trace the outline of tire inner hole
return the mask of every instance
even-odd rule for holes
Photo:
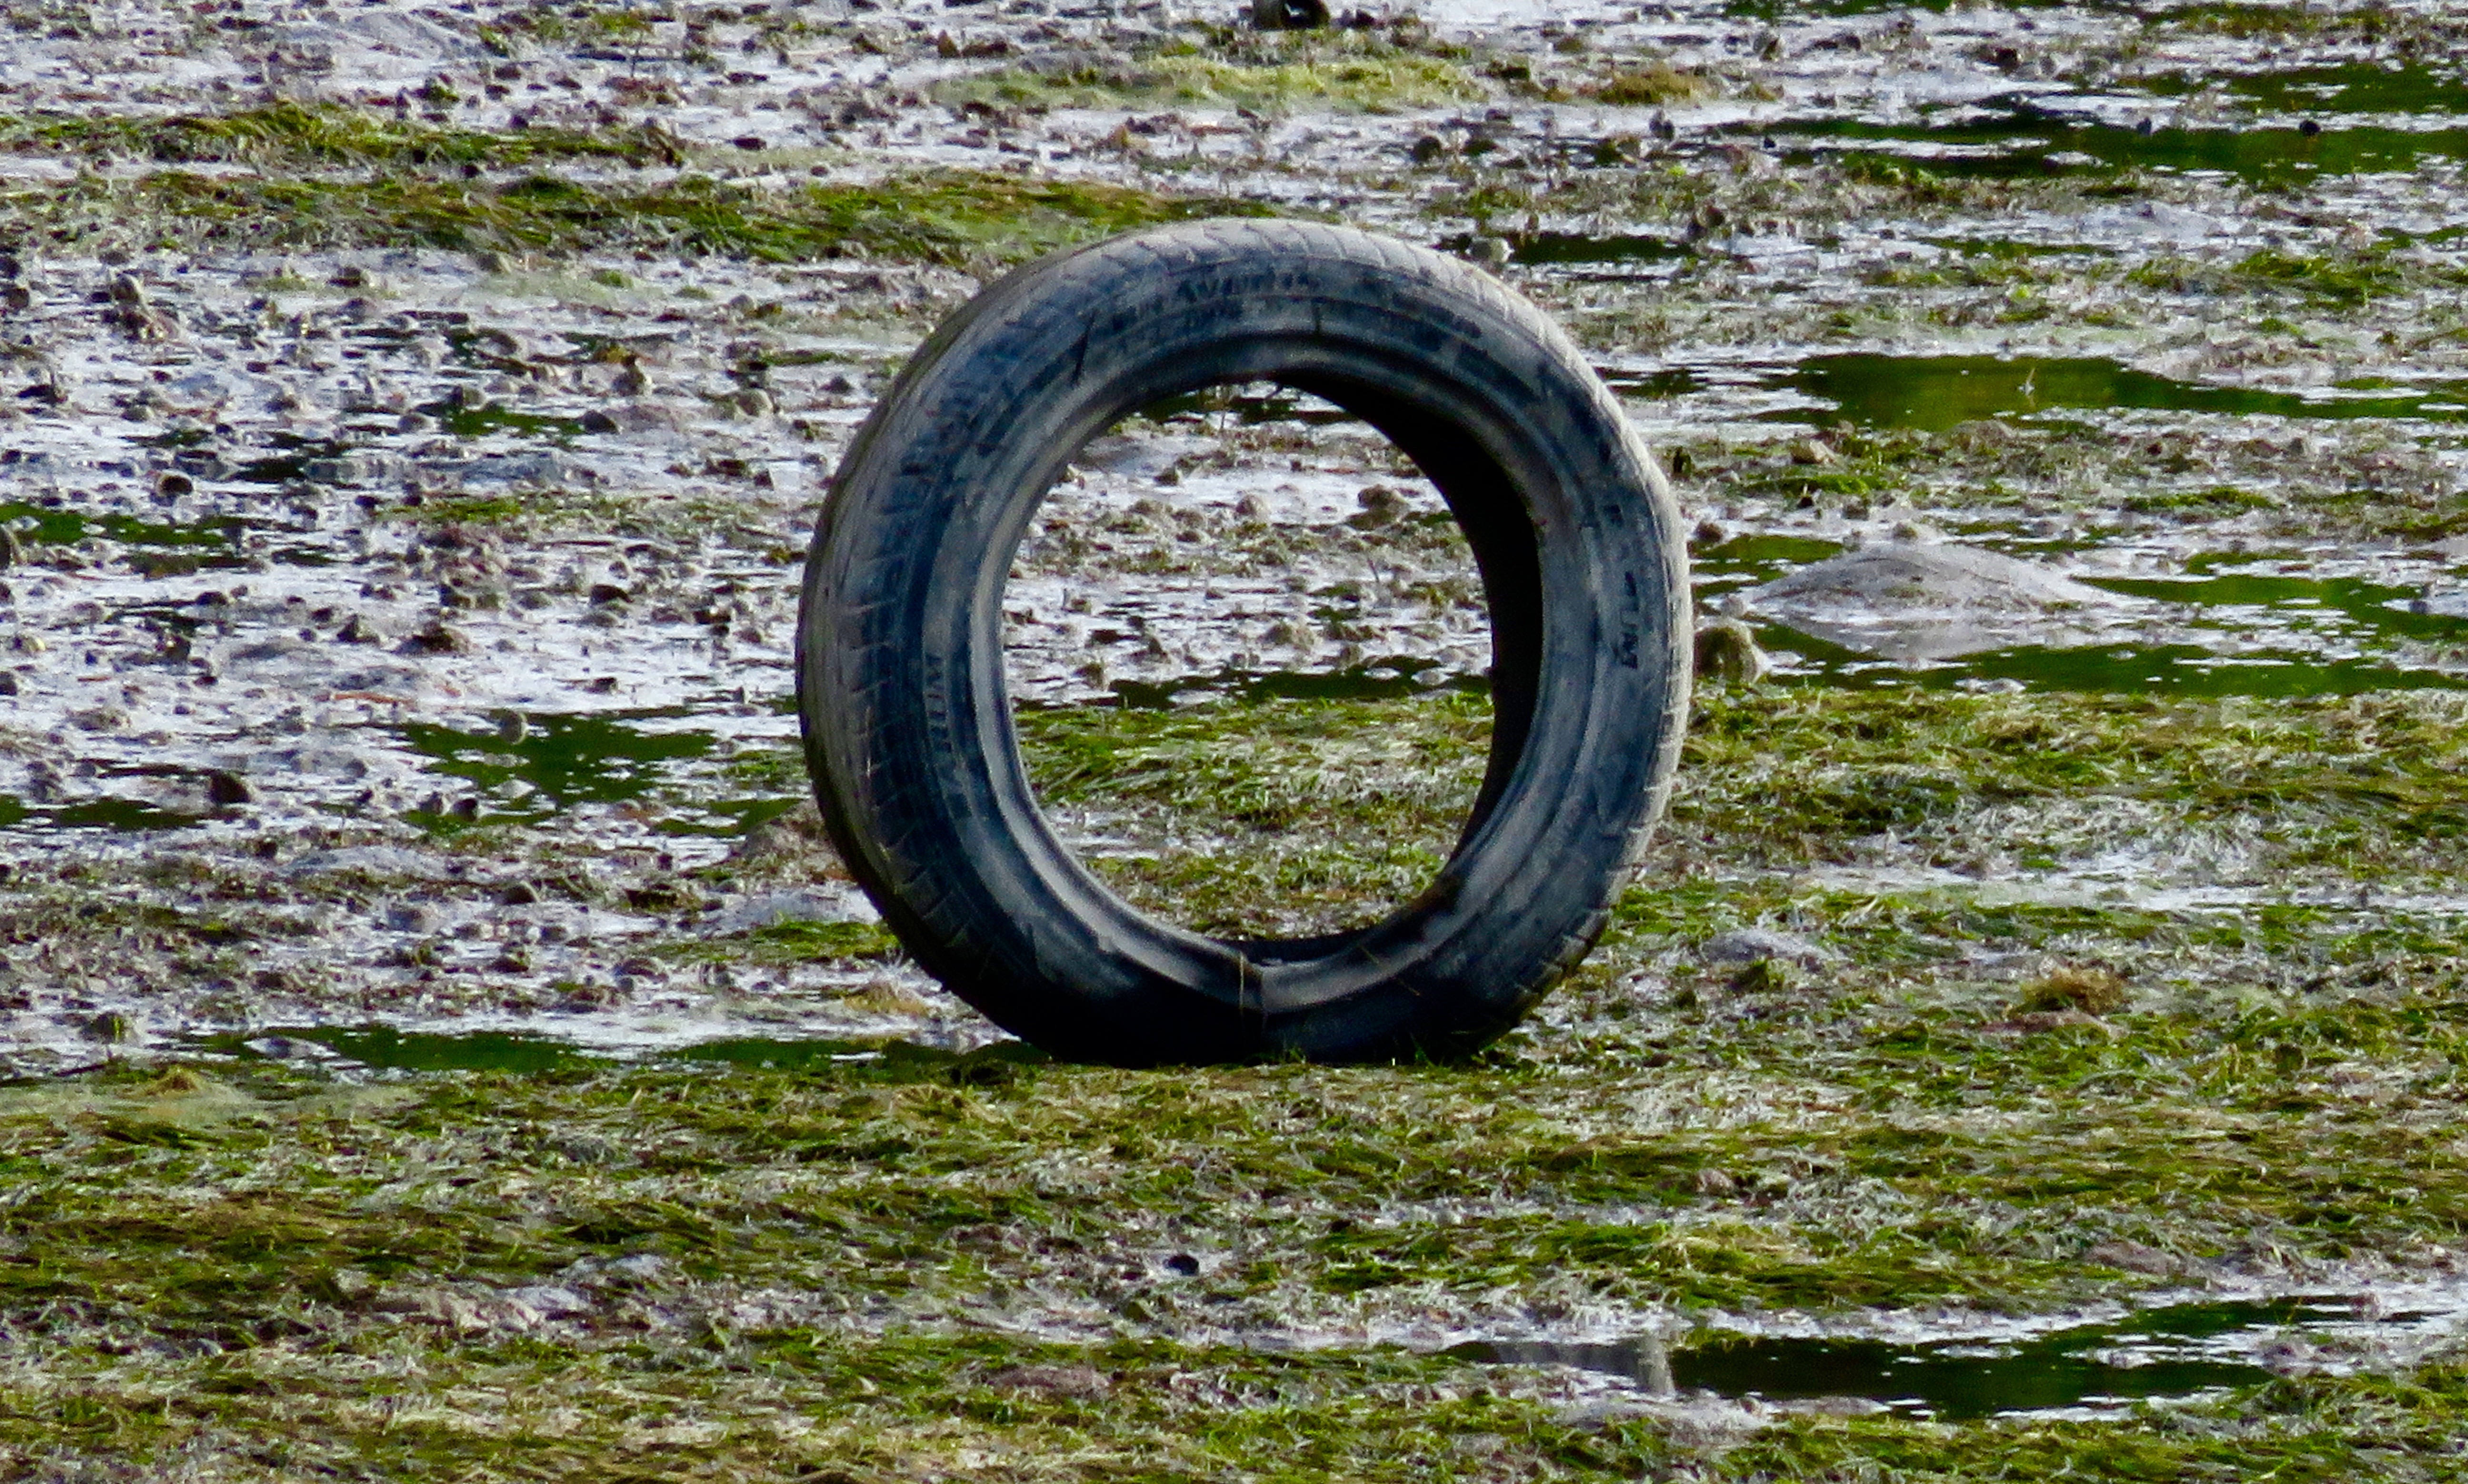
[[[1141,408],[1090,440],[1046,495],[1017,552],[1003,599],[1006,674],[1022,759],[1047,822],[1085,866],[1138,911],[1210,936],[1243,939],[1306,938],[1372,926],[1423,891],[1454,848],[1482,787],[1492,738],[1492,625],[1474,556],[1434,485],[1376,427],[1324,399],[1270,382],[1210,387]]]

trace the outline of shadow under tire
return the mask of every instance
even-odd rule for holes
[[[834,843],[891,927],[925,969],[1004,1028],[1061,1057],[1140,1066],[1295,1056],[1337,1062],[1466,1055],[1502,1034],[1590,948],[1664,802],[1688,712],[1690,628],[1683,536],[1660,472],[1574,344],[1522,298],[1464,263],[1392,240],[1314,223],[1210,220],[1147,230],[1033,264],[990,286],[926,341],[857,435],[835,477],[808,559],[797,636],[797,694],[811,781]],[[1478,562],[1494,628],[1492,756],[1477,799],[1451,856],[1422,894],[1369,928],[1311,939],[1220,941],[1141,915],[1073,857],[1041,814],[1021,763],[1005,682],[1001,598],[1019,540],[1042,496],[1087,440],[1133,410],[1208,385],[1273,380],[1326,398],[1367,421],[1416,460],[1448,502]]]

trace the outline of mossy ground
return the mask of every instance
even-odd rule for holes
[[[1433,1353],[1462,1335],[1616,1331],[1649,1313],[2037,1311],[2215,1282],[2334,1286],[2457,1272],[2468,1205],[2463,873],[2468,722],[2456,693],[2225,699],[1788,686],[1702,693],[1669,821],[1595,953],[1515,1037],[1466,1064],[1125,1071],[1057,1064],[1013,1045],[961,1056],[895,1039],[714,1049],[624,1065],[561,1048],[528,1070],[379,1071],[123,1045],[116,1013],[67,1033],[102,1066],[0,1087],[0,1473],[30,1477],[745,1479],[2433,1478],[2468,1476],[2468,1376],[2455,1352],[2405,1372],[2296,1376],[2108,1420],[1781,1416],[1731,1436],[1595,1409],[1576,1379]],[[2458,373],[2461,275],[2440,238],[2342,230],[2361,177],[2189,175],[2180,129],[2155,127],[2151,155],[2014,171],[1762,137],[1685,117],[1692,101],[1806,97],[1771,84],[1865,27],[1864,73],[1899,70],[1906,45],[1854,6],[1767,53],[1750,25],[1807,16],[1759,0],[1714,58],[1534,34],[1494,48],[1406,24],[1291,35],[1208,24],[984,44],[993,8],[944,8],[944,33],[760,13],[507,11],[476,28],[487,69],[394,107],[259,101],[146,119],[30,110],[0,121],[0,147],[29,167],[0,200],[0,242],[101,308],[124,266],[217,332],[150,248],[457,248],[538,258],[479,285],[597,305],[606,325],[709,349],[657,374],[698,410],[775,371],[780,448],[866,400],[949,296],[904,293],[924,263],[976,271],[1154,220],[1286,210],[1371,222],[1423,241],[1607,233],[1665,254],[1653,278],[1503,266],[1607,360],[1829,352],[2168,357],[2177,384],[2301,386]],[[381,987],[299,953],[327,922],[526,900],[629,917],[628,973],[894,976],[900,949],[871,923],[705,924],[705,894],[843,887],[822,847],[674,868],[670,834],[596,837],[547,800],[532,814],[410,810],[434,874],[291,870],[305,850],[381,836],[344,804],[316,846],[215,819],[217,843],[23,853],[6,881],[7,994],[94,983],[222,1025],[257,1024],[267,995],[329,1016],[551,1015],[567,986],[419,971],[500,947],[409,927]],[[2426,542],[2468,532],[2456,422],[2295,419],[2018,415],[1944,426],[1688,429],[1673,442],[1692,507],[1752,542],[1794,512],[1917,511],[2083,545],[2159,527],[2210,550]],[[1112,839],[1093,867],[1141,906],[1218,933],[1280,932],[1362,921],[1412,890],[1448,850],[1481,774],[1488,711],[1478,695],[1023,712],[1020,734],[1047,807]],[[382,532],[687,537],[793,562],[789,521],[732,484],[380,494]],[[2183,36],[2448,54],[2459,26],[2434,12],[2197,4],[2055,55],[2091,88],[2184,98]],[[1425,526],[1285,530],[1247,518],[1031,555],[1054,571],[1251,574],[1315,551],[1442,564]],[[687,742],[694,784],[644,765],[619,803],[658,826],[767,821],[806,788],[794,751]],[[855,76],[922,62],[925,93],[811,81],[795,149],[758,106],[697,147],[659,126],[665,109],[733,110],[799,46]],[[2085,246],[1996,234],[2146,209],[2232,223],[2232,238]],[[524,128],[565,44],[669,58]],[[541,770],[464,717],[414,793]],[[840,259],[827,291],[765,267],[734,290],[658,289],[674,263]],[[1388,479],[1410,471],[1265,423],[1223,445]],[[1747,926],[1795,934],[1808,952],[1743,964],[1706,949]],[[312,339],[299,303],[272,304],[240,364]],[[1790,239],[1849,265],[1794,279],[1734,248]],[[1306,592],[1326,643],[1352,642],[1367,596]],[[16,32],[76,41],[100,12],[12,7]],[[249,294],[370,298],[308,266]],[[842,360],[862,384],[826,394],[787,370]],[[578,357],[508,355],[490,375],[573,374]],[[1410,597],[1436,612],[1475,601],[1465,577]],[[32,506],[38,559],[81,538]],[[573,416],[509,435],[580,437]]]
[[[500,132],[427,125],[383,111],[284,101],[226,113],[141,118],[83,115],[0,117],[0,151],[89,158],[101,162],[122,159],[158,163],[240,163],[286,172],[340,166],[377,167],[392,171],[428,167],[503,170],[577,160],[607,160],[626,164],[676,163],[684,156],[676,143],[654,126],[604,133],[548,128]]]
[[[86,172],[68,183],[0,194],[0,238],[18,237],[64,251],[102,229],[150,231],[157,244],[305,248],[407,247],[567,255],[617,249],[724,256],[777,263],[860,256],[955,264],[1014,262],[1142,225],[1211,215],[1261,215],[1260,206],[1232,200],[1170,197],[1121,186],[957,171],[924,172],[870,182],[741,183],[692,169],[666,178],[577,179],[544,168],[595,160],[628,166],[691,165],[689,154],[653,123],[621,130],[496,132],[414,124],[373,110],[279,103],[237,114],[159,119],[0,118],[0,149],[69,156],[94,166],[129,158],[156,168],[129,176]],[[248,173],[198,172],[178,167],[205,163],[252,165]]]
[[[881,1044],[871,1059],[647,1065],[333,1078],[260,1061],[128,1068],[0,1090],[0,1157],[18,1195],[0,1219],[0,1287],[44,1325],[21,1339],[0,1423],[16,1459],[225,1457],[273,1477],[957,1477],[1552,1478],[1690,1470],[1706,1478],[1821,1478],[1888,1458],[1908,1476],[2435,1476],[2454,1467],[2468,1381],[2449,1363],[2395,1378],[2292,1379],[2113,1422],[1794,1418],[1710,1451],[1654,1420],[1585,1420],[1548,1376],[1345,1340],[1367,1325],[1435,1322],[1459,1329],[1595,1313],[1971,1304],[2028,1311],[2224,1272],[2269,1275],[2337,1264],[2448,1270],[2468,1216],[2468,1158],[2457,1141],[2468,1041],[2457,903],[2380,911],[2290,899],[2233,913],[2000,895],[1993,870],[1975,886],[1878,887],[1826,870],[1914,853],[1961,864],[1988,840],[2059,870],[2113,844],[2093,817],[2128,812],[2151,842],[2236,824],[2263,896],[2284,900],[2325,864],[2395,892],[2457,879],[2465,719],[2455,705],[2406,700],[2200,703],[1784,689],[1708,694],[1696,719],[1673,822],[1597,953],[1531,1027],[1471,1065],[1126,1071]],[[1282,833],[1318,879],[1379,901],[1393,862],[1348,840],[1451,831],[1464,801],[1447,786],[1338,797],[1300,759],[1345,737],[1376,736],[1451,777],[1478,757],[1480,699],[1444,695],[1381,703],[1281,703],[1173,713],[1030,713],[1026,745],[1051,805],[1102,785],[1119,826],[1238,839],[1237,863]],[[788,924],[674,952],[870,958],[890,949],[879,929]],[[1833,958],[1736,974],[1699,959],[1713,933],[1755,923],[1792,929]],[[2124,983],[2121,1009],[2033,1020],[2023,1008],[2048,966],[2096,966]],[[1285,895],[1214,852],[1129,876],[1227,903]],[[2182,1276],[2114,1270],[2093,1248],[2140,1243]],[[1260,1351],[1257,1336],[1321,1336],[1326,1348]]]
[[[1446,42],[1410,21],[1386,29],[1267,34],[1229,26],[1207,26],[1110,60],[999,71],[951,80],[937,94],[947,102],[1033,108],[1208,105],[1280,113],[1304,109],[1378,112],[1476,101],[1487,94],[1485,82],[1468,66],[1474,56],[1464,44]]]

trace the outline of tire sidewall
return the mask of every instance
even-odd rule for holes
[[[1524,301],[1462,263],[1365,234],[1302,224],[1219,222],[1161,228],[1037,265],[996,285],[927,345],[852,446],[816,536],[800,628],[799,691],[818,795],[853,869],[926,968],[1005,1027],[1054,1049],[1113,1061],[1186,1061],[1285,1052],[1326,1058],[1466,1050],[1503,1030],[1588,945],[1664,799],[1686,706],[1686,586],[1676,513],[1657,470],[1573,345]],[[1318,378],[1377,386],[1455,421],[1499,465],[1522,500],[1541,579],[1542,633],[1532,728],[1499,796],[1426,893],[1338,952],[1290,965],[1140,917],[1096,880],[1055,837],[1027,788],[1001,676],[1001,590],[1020,537],[1041,496],[1087,437],[1133,407],[1211,381]]]

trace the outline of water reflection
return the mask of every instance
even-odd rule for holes
[[[2295,1341],[2350,1340],[2454,1323],[2449,1311],[2378,1314],[2372,1295],[2310,1294],[2283,1298],[2175,1305],[2142,1312],[2115,1323],[2075,1326],[2021,1340],[1946,1339],[1910,1343],[1865,1339],[1709,1335],[1693,1346],[1669,1350],[1657,1336],[1616,1341],[1479,1340],[1448,1353],[1483,1363],[1565,1365],[1621,1377],[1651,1392],[1703,1390],[1728,1397],[1786,1401],[1841,1397],[1864,1399],[1910,1414],[1951,1420],[2082,1407],[2111,1411],[2141,1400],[2183,1397],[2269,1380]]]

